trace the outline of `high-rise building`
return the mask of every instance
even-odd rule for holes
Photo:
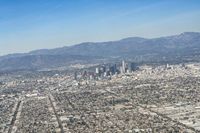
[[[114,65],[113,65],[109,67],[109,71],[111,74],[112,75],[116,74],[117,70],[117,67],[115,63]]]
[[[118,65],[114,64],[113,69],[114,69],[113,74],[116,74],[117,72],[117,66]]]
[[[131,62],[131,63],[128,64],[128,68],[129,72],[132,72],[136,70],[137,68],[136,64]]]
[[[106,67],[105,66],[101,66],[100,70],[102,74],[103,73],[106,72]]]
[[[120,66],[120,73],[124,73],[123,68],[124,67]]]
[[[122,68],[121,72],[124,73],[126,72],[126,65],[124,59],[122,62],[122,66],[121,70]]]
[[[87,71],[84,71],[82,74],[82,78],[85,79],[87,79]]]
[[[74,75],[74,80],[77,80],[77,72],[75,72]]]
[[[97,67],[95,71],[97,75],[98,73],[99,75],[99,67]]]

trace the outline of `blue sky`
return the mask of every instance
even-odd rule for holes
[[[27,52],[34,49],[51,48],[66,46],[82,42],[95,41],[95,42],[113,40],[118,40],[125,37],[138,36],[150,38],[170,35],[188,31],[200,32],[200,0],[0,0],[0,55],[19,52]]]

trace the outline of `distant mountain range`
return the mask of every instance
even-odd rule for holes
[[[74,63],[78,63],[97,62],[103,60],[110,59],[108,60],[126,58],[132,60],[136,62],[168,62],[172,61],[173,62],[196,61],[200,61],[200,33],[196,32],[186,32],[181,34],[172,36],[164,37],[149,39],[137,37],[131,37],[123,39],[118,41],[102,42],[94,43],[96,42],[87,42],[71,46],[61,47],[63,48],[48,49],[44,49],[32,51],[28,53],[18,54],[12,54],[0,57],[0,71],[8,70],[31,69],[55,68],[58,67],[67,66]]]

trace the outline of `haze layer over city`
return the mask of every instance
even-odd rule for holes
[[[58,0],[0,0],[0,133],[196,133],[200,132],[200,10],[200,0]]]

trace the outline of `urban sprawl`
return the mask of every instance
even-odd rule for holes
[[[123,61],[117,64],[100,64],[90,68],[77,70],[72,72],[64,71],[51,71],[0,73],[0,133],[88,133],[164,133],[173,132],[188,133],[193,133],[200,132],[200,63],[152,65],[137,65],[131,62]]]

